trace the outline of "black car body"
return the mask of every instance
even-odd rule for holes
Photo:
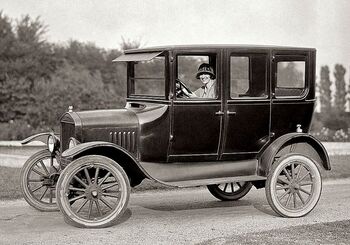
[[[125,172],[132,187],[140,184],[143,179],[148,178],[167,185],[181,187],[206,185],[211,186],[213,195],[223,200],[232,200],[226,195],[227,183],[250,183],[258,188],[279,183],[267,180],[274,170],[274,165],[290,155],[291,161],[302,162],[297,156],[304,156],[319,167],[330,170],[329,158],[322,144],[308,133],[310,128],[315,102],[315,68],[316,50],[311,48],[303,48],[268,46],[216,45],[191,45],[189,46],[170,46],[128,50],[114,61],[127,63],[127,103],[124,109],[87,111],[76,112],[72,110],[61,116],[61,136],[54,138],[55,147],[53,153],[62,170],[82,157],[91,156],[104,156],[118,164]],[[289,177],[300,175],[304,167],[312,172],[308,164],[290,165],[279,172],[288,180],[282,185],[287,190],[288,202],[294,203],[291,213],[285,213],[272,204],[273,209],[282,216],[292,217],[306,215],[316,204],[319,196],[311,209],[306,211],[297,206],[298,202],[305,206],[311,196],[302,197],[299,190],[304,190]],[[216,98],[190,98],[183,95],[183,89],[190,92],[200,85],[194,77],[198,67],[203,62],[213,67],[216,75]],[[71,221],[75,225],[93,227],[85,222]],[[308,193],[318,187],[312,185]],[[224,183],[225,190],[219,188]],[[94,174],[98,170],[93,170],[90,174]],[[232,193],[236,192],[232,186]]]

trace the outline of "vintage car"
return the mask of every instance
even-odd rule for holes
[[[322,144],[308,133],[315,105],[315,67],[316,49],[304,48],[268,46],[217,45],[189,45],[185,46],[169,46],[127,50],[113,62],[125,62],[127,69],[127,103],[124,109],[84,111],[76,111],[71,107],[60,119],[61,130],[59,136],[52,132],[35,135],[24,140],[23,144],[36,140],[47,142],[47,148],[32,156],[25,164],[21,172],[21,188],[25,198],[30,205],[42,211],[61,210],[66,222],[75,226],[96,228],[110,226],[119,221],[128,205],[131,187],[137,186],[146,178],[169,186],[184,187],[207,186],[212,195],[223,201],[233,201],[244,197],[252,187],[265,188],[268,203],[277,214],[284,217],[302,217],[314,209],[320,197],[322,186],[320,168],[331,170],[328,154]],[[204,74],[200,64],[205,64],[215,89],[212,97],[194,96],[196,90],[204,85],[198,77],[199,73]]]

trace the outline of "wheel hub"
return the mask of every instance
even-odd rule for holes
[[[47,186],[50,187],[54,186],[57,182],[59,177],[59,174],[57,173],[52,173],[54,174],[50,174],[49,176],[43,178],[42,181],[43,186]]]
[[[292,180],[292,181],[289,185],[290,190],[293,194],[294,193],[298,191],[300,187],[298,183],[296,181]]]
[[[94,189],[91,193],[92,196],[96,198],[98,196],[98,192],[95,190]]]
[[[96,199],[101,195],[102,191],[102,190],[98,185],[92,184],[88,186],[85,192],[85,194],[89,200]]]

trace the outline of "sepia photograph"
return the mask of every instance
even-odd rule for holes
[[[350,244],[350,75],[350,27],[349,22],[350,2],[345,0],[324,1],[318,0],[234,0],[181,0],[177,1],[153,0],[61,0],[1,0],[0,9],[0,244],[277,244]]]

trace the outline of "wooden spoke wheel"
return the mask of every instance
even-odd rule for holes
[[[112,160],[106,157],[105,156],[85,156],[78,159],[69,164],[62,172],[57,184],[57,201],[60,209],[64,216],[66,222],[78,227],[99,228],[111,226],[122,216],[127,206],[130,194],[130,187],[129,180],[122,167]]]
[[[29,158],[25,163],[21,170],[20,176],[21,182],[21,190],[24,197],[27,202],[33,207],[41,211],[58,211],[58,208],[56,204],[56,195],[55,190],[57,181],[59,177],[60,168],[56,158],[46,149],[38,152]]]
[[[250,182],[232,182],[230,183],[218,184],[212,185],[208,185],[207,187],[211,194],[217,198],[224,201],[229,201],[238,200],[243,197],[249,192],[252,187],[252,183]]]
[[[322,183],[320,172],[318,166],[311,159],[306,156],[298,154],[288,154],[273,165],[269,175],[267,179],[265,188],[267,199],[270,205],[275,212],[284,217],[301,217],[311,212],[316,205],[321,195]]]

